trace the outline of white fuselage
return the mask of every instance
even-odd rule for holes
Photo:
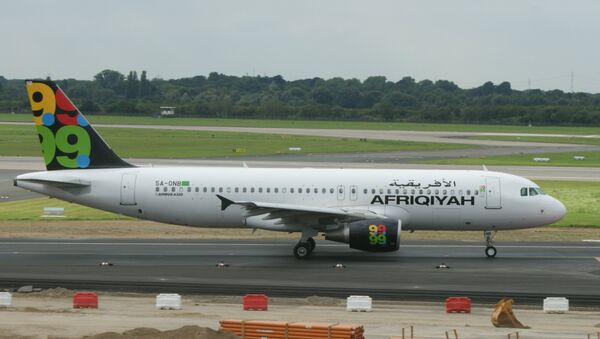
[[[301,227],[277,223],[276,220],[263,220],[259,215],[248,216],[241,206],[232,206],[222,211],[219,195],[231,200],[270,203],[283,203],[292,205],[367,210],[389,218],[401,220],[404,230],[485,230],[514,229],[541,226],[555,222],[565,214],[565,207],[557,200],[547,195],[521,196],[520,189],[538,186],[529,180],[500,172],[455,170],[401,170],[333,169],[233,168],[202,167],[196,168],[172,167],[168,168],[137,167],[133,168],[68,170],[27,173],[17,177],[14,183],[20,187],[64,200],[134,217],[174,224],[201,227],[257,228],[278,231],[302,231]],[[80,182],[86,185],[50,184],[53,182]]]

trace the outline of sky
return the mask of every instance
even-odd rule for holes
[[[0,5],[0,75],[10,78],[40,77],[90,79],[104,68],[123,72],[147,70],[149,76],[166,79],[188,77],[216,72],[232,75],[281,75],[287,80],[321,77],[326,79],[336,77],[365,79],[370,76],[381,75],[394,82],[408,76],[421,80],[450,80],[464,88],[477,87],[487,81],[498,83],[508,80],[515,89],[533,88],[571,90],[571,78],[574,91],[600,93],[600,0],[555,1],[551,0],[512,0],[492,1],[470,0],[361,1],[347,0],[311,0],[293,1],[271,0],[224,0],[212,1],[190,0],[101,0],[1,0]]]

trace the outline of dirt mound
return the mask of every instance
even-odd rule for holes
[[[61,297],[71,297],[74,293],[74,291],[72,290],[60,287],[56,287],[58,288],[52,288],[44,290],[41,291],[36,293],[36,295],[44,297],[54,297],[52,298]]]
[[[163,331],[151,328],[137,328],[126,331],[121,334],[113,332],[107,332],[91,336],[86,336],[81,339],[234,339],[239,338],[230,332],[216,331],[206,327],[190,326],[185,326],[178,329]]]
[[[343,304],[343,300],[335,298],[327,297],[314,296],[310,296],[310,297],[305,298],[305,300],[308,305],[319,306],[333,306]]]

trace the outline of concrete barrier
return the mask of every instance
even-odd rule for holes
[[[372,299],[368,296],[349,296],[346,301],[346,307],[347,311],[353,311],[368,312],[372,311]]]
[[[178,294],[160,294],[156,296],[156,309],[165,310],[182,310],[182,305],[181,296]]]

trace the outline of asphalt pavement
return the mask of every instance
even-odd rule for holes
[[[292,254],[293,241],[279,240],[73,240],[20,240],[2,239],[0,243],[0,287],[16,287],[29,284],[39,287],[61,287],[128,291],[227,294],[263,293],[280,296],[307,296],[314,295],[343,297],[352,294],[364,294],[387,299],[437,299],[454,295],[469,295],[475,300],[488,301],[507,296],[514,297],[523,302],[539,302],[544,296],[564,296],[570,298],[574,305],[598,305],[600,299],[600,242],[562,243],[529,243],[515,242],[497,243],[498,255],[495,259],[485,258],[483,243],[451,241],[411,242],[402,243],[399,252],[380,254],[362,252],[350,249],[345,245],[322,240],[317,240],[317,249],[309,260],[296,260]],[[443,263],[451,268],[445,269],[435,268]],[[228,267],[216,267],[222,260]],[[337,264],[342,264],[346,268],[333,268]],[[103,261],[114,266],[100,266]]]

